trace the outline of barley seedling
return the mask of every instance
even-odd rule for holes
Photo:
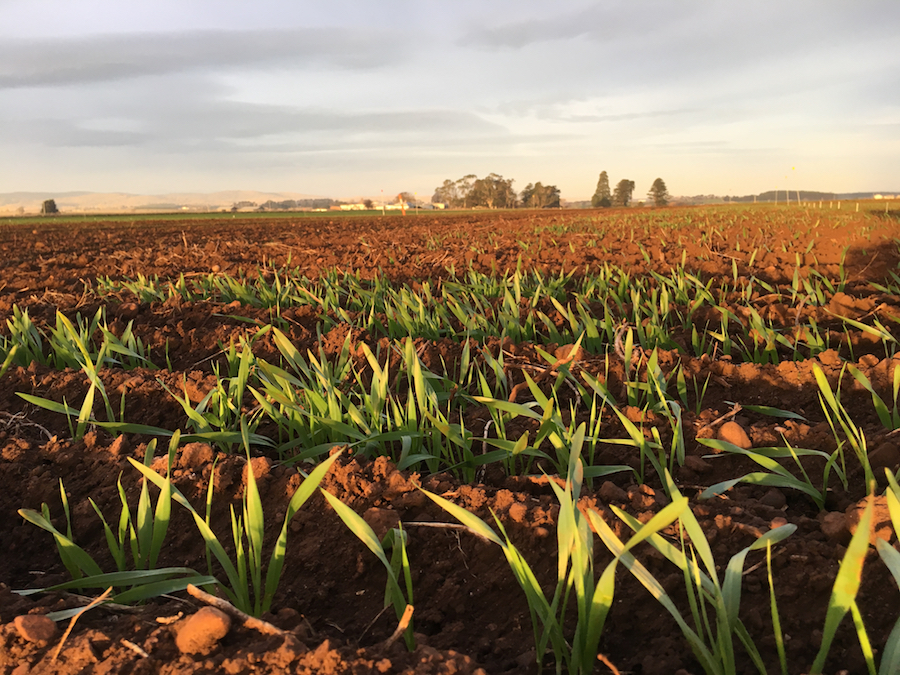
[[[693,629],[657,579],[627,551],[610,527],[600,518],[592,519],[603,542],[610,550],[673,617],[687,639],[695,656],[708,675],[732,675],[737,672],[733,640],[735,635],[760,673],[766,672],[758,649],[738,616],[744,563],[748,554],[781,541],[796,530],[796,525],[787,525],[771,530],[731,558],[726,568],[723,580],[719,580],[718,568],[702,529],[669,475],[667,471],[663,478],[674,503],[685,504],[679,513],[680,549],[654,531],[646,541],[682,571],[687,590]],[[613,506],[614,513],[638,534],[645,527],[639,521]]]
[[[746,450],[728,442],[712,439],[696,439],[700,443],[721,453],[729,453],[749,458],[766,470],[762,472],[754,472],[710,486],[701,493],[700,498],[706,499],[723,493],[740,483],[795,489],[805,494],[813,500],[820,511],[824,509],[824,505],[831,471],[835,472],[846,488],[846,476],[838,465],[839,449],[831,454],[818,450],[794,448],[788,444],[783,447],[763,447]],[[822,478],[821,489],[815,486],[800,460],[803,456],[818,457],[825,460]],[[796,477],[776,460],[791,458],[801,475],[802,479]],[[711,458],[726,456],[721,454],[706,457]]]
[[[155,510],[152,506],[147,481],[142,481],[142,485],[135,516],[132,516],[120,478],[117,482],[117,486],[121,504],[121,508],[117,531],[114,532],[93,499],[88,500],[102,522],[108,547],[119,571],[124,571],[126,564],[126,543],[130,549],[135,569],[155,569],[169,525],[171,510],[171,494],[172,490],[171,473],[175,454],[180,442],[180,434],[176,431],[171,438],[167,455],[166,478],[161,487]],[[147,445],[143,466],[151,467],[156,447],[156,438]]]
[[[135,515],[131,515],[130,508],[120,481],[118,485],[122,509],[115,534],[93,500],[89,501],[103,523],[107,544],[117,567],[117,572],[105,573],[87,552],[74,542],[69,502],[61,479],[60,495],[66,522],[66,533],[61,532],[52,525],[48,505],[43,503],[41,513],[28,509],[21,509],[17,512],[26,520],[53,535],[62,562],[72,577],[72,581],[46,588],[18,592],[22,595],[53,590],[118,588],[112,600],[119,603],[135,602],[185,589],[189,584],[204,585],[216,582],[213,577],[200,575],[192,569],[184,567],[155,568],[166,536],[170,517],[170,501],[173,490],[170,475],[173,457],[179,441],[175,435],[169,448],[167,476],[164,480],[149,468],[155,448],[155,440],[148,445],[143,467],[159,478],[158,485],[161,491],[154,509],[145,481],[142,487]],[[133,569],[127,570],[126,544],[132,553]]]
[[[282,526],[267,564],[264,566],[263,541],[265,526],[261,500],[249,455],[250,434],[244,422],[241,431],[248,461],[247,466],[248,476],[240,515],[231,508],[232,540],[235,552],[233,563],[209,524],[215,472],[210,473],[210,482],[207,494],[207,513],[204,519],[177,488],[172,488],[172,498],[189,511],[207,547],[207,560],[211,566],[213,556],[225,572],[227,583],[216,581],[234,605],[246,613],[258,616],[269,610],[281,578],[285,558],[288,529],[291,519],[318,487],[327,472],[343,451],[336,452],[316,467],[303,481],[288,504]],[[162,488],[164,480],[156,472],[128,458],[132,464],[147,478]]]
[[[813,371],[819,390],[819,402],[835,437],[841,457],[842,469],[846,475],[842,450],[845,440],[840,438],[837,429],[837,425],[842,429],[847,443],[852,447],[865,474],[866,485],[870,485],[875,479],[869,460],[866,439],[862,428],[856,425],[840,401],[840,390],[845,368],[841,369],[836,390],[833,392],[823,371],[818,364],[813,364]]]
[[[393,605],[398,621],[402,618],[413,601],[412,577],[406,548],[407,534],[402,528],[391,529],[380,542],[367,522],[348,506],[325,490],[320,490],[344,523],[378,558],[384,566],[388,575],[385,594],[384,607]],[[414,651],[415,645],[412,621],[404,631],[404,638],[408,651]],[[387,556],[387,549],[392,551],[390,562]],[[400,582],[401,572],[403,576],[403,587]]]
[[[485,522],[465,509],[439,496],[423,490],[428,497],[473,532],[501,548],[513,573],[527,600],[533,628],[538,666],[541,667],[548,647],[555,657],[556,673],[591,673],[596,662],[597,649],[614,596],[616,570],[621,554],[606,566],[595,582],[593,532],[604,521],[594,510],[585,515],[577,505],[583,478],[583,466],[580,458],[572,452],[565,487],[550,483],[560,504],[557,531],[558,559],[556,583],[552,597],[548,597],[537,580],[531,567],[510,539],[499,519],[493,516],[500,535]],[[682,498],[667,506],[636,533],[623,548],[624,554],[631,548],[673,522],[686,507],[688,499]],[[566,618],[570,600],[575,604],[575,626],[568,630]],[[583,439],[583,425],[580,431]]]
[[[874,407],[880,422],[888,430],[900,429],[900,406],[898,406],[898,395],[900,395],[900,366],[894,366],[892,375],[891,402],[891,407],[877,394],[869,378],[854,365],[848,363],[847,368],[853,376],[871,395]]]
[[[866,507],[844,555],[834,583],[822,632],[821,646],[809,671],[809,675],[822,675],[833,640],[838,627],[847,613],[851,612],[854,625],[867,667],[868,674],[875,675],[876,671],[873,652],[856,599],[859,590],[865,558],[868,551],[873,507],[873,495],[870,494]],[[893,650],[897,650],[896,637],[894,637]],[[896,672],[896,670],[886,671],[882,669],[882,673]],[[895,654],[890,660],[896,659]],[[873,488],[875,483],[869,483]]]

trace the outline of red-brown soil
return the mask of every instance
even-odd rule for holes
[[[284,575],[269,620],[288,634],[270,637],[234,622],[229,633],[207,654],[181,654],[175,637],[186,619],[161,624],[157,618],[193,615],[202,604],[184,593],[127,609],[97,608],[82,615],[54,661],[61,635],[46,643],[27,641],[14,618],[79,605],[79,598],[59,593],[19,597],[12,590],[43,587],[69,579],[49,535],[21,519],[15,511],[48,504],[57,527],[64,527],[58,480],[63,478],[72,510],[75,541],[112,569],[100,523],[87,500],[90,496],[110,519],[119,513],[117,476],[135,499],[140,485],[127,456],[142,461],[148,437],[128,436],[117,440],[98,429],[73,442],[65,417],[26,404],[15,392],[80,403],[88,386],[84,374],[36,365],[10,368],[0,383],[0,673],[466,673],[537,672],[528,606],[499,549],[459,529],[426,527],[418,523],[452,522],[415,487],[442,494],[487,520],[496,513],[541,580],[551,585],[556,572],[556,503],[547,477],[512,477],[491,465],[479,484],[462,484],[450,475],[401,473],[385,458],[343,457],[322,484],[380,530],[402,521],[409,535],[418,649],[408,654],[401,641],[384,646],[397,624],[392,609],[383,611],[385,570],[318,494],[292,520]],[[138,302],[127,293],[101,299],[94,279],[219,274],[255,276],[261,265],[295,267],[311,278],[332,267],[409,283],[447,278],[450,268],[503,273],[515,268],[588,272],[608,264],[628,268],[634,276],[681,264],[705,279],[755,276],[771,284],[790,284],[799,260],[801,276],[814,269],[832,280],[844,273],[848,287],[827,306],[835,313],[863,321],[875,315],[896,335],[900,301],[871,287],[898,272],[897,220],[798,208],[789,212],[662,210],[636,220],[627,212],[543,212],[366,218],[336,217],[194,221],[76,222],[54,220],[28,225],[0,223],[0,318],[10,317],[13,305],[27,309],[37,326],[53,325],[56,311],[90,316],[103,304],[112,329],[134,319],[135,333],[159,356],[167,346],[171,370],[102,370],[101,376],[109,392],[126,391],[126,420],[174,430],[184,425],[184,412],[157,380],[178,392],[185,377],[195,404],[209,390],[221,345],[254,327],[236,316],[267,323],[269,311],[218,302]],[[711,452],[695,439],[716,434],[709,424],[732,408],[725,401],[771,406],[803,414],[805,423],[742,412],[735,418],[755,446],[780,444],[782,435],[794,446],[833,451],[836,443],[819,405],[812,361],[836,383],[843,361],[851,358],[887,400],[895,359],[887,358],[882,343],[858,331],[839,348],[805,361],[760,365],[662,351],[659,364],[668,372],[680,360],[686,372],[711,382],[699,414],[685,412],[688,461],[674,473],[721,564],[779,522],[795,523],[797,531],[776,548],[773,568],[791,673],[808,670],[818,650],[828,597],[849,536],[838,517],[867,493],[857,470],[847,492],[834,483],[823,512],[796,491],[744,486],[705,502],[696,498],[704,488],[756,468],[734,457],[701,458]],[[622,569],[600,650],[622,673],[701,673],[674,620]],[[647,485],[636,485],[631,473],[618,473],[585,489],[581,505],[598,509],[613,525],[612,503],[644,521],[665,503],[658,477],[648,473]],[[897,619],[900,593],[872,549],[857,600],[874,647],[880,649]],[[772,672],[778,672],[763,554],[748,556],[740,614]],[[868,393],[846,381],[842,402],[865,432],[876,473],[900,466],[900,438],[880,426]],[[173,522],[160,564],[206,569],[203,543],[185,510],[173,505]],[[197,446],[178,453],[174,484],[198,507],[202,506],[217,450]],[[245,459],[219,453],[212,527],[227,533],[229,507],[241,504]],[[274,458],[260,486],[272,542],[299,474]],[[865,673],[862,654],[848,617],[839,632],[825,672]],[[761,298],[756,308],[785,327],[812,316],[825,328],[836,319],[819,307],[787,306]],[[682,574],[647,548],[637,555],[685,607]],[[302,354],[316,343],[316,315],[289,308],[290,337]],[[487,350],[508,349],[511,374],[521,379],[521,365],[537,359],[533,344],[510,345],[488,340]],[[458,356],[458,346],[416,340],[424,364]],[[633,447],[606,445],[596,462],[636,465]],[[348,329],[337,327],[323,341],[329,357],[338,353]],[[604,370],[603,357],[587,354],[579,366],[596,375]],[[267,337],[254,345],[259,356],[275,359],[276,350]],[[598,568],[612,558],[598,542]],[[614,363],[608,376],[612,391],[619,375]],[[756,672],[745,658],[738,672]],[[610,420],[607,436],[623,434]]]

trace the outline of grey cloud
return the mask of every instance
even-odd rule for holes
[[[3,121],[4,131],[8,133],[9,142],[19,146],[37,145],[48,148],[80,148],[95,147],[99,148],[122,147],[134,147],[147,144],[152,138],[148,133],[115,130],[89,129],[69,120],[43,118],[29,120]]]
[[[188,139],[213,138],[232,142],[262,140],[267,137],[290,136],[320,136],[343,145],[349,139],[364,136],[385,136],[387,142],[416,136],[491,135],[502,133],[504,129],[471,113],[446,110],[369,111],[353,112],[323,109],[300,109],[283,106],[273,106],[223,101],[204,106],[173,106],[154,111],[153,117],[147,123],[161,140],[173,138]]]
[[[535,17],[515,20],[486,27],[474,28],[460,38],[459,45],[489,49],[519,49],[538,43],[571,40],[581,38],[604,42],[630,39],[637,35],[651,35],[664,27],[668,28],[687,12],[674,3],[661,2],[643,4],[640,10],[635,3],[611,3],[597,4],[573,12],[556,12],[551,16],[544,14]]]
[[[364,145],[380,147],[425,142],[435,139],[471,139],[501,137],[507,134],[506,129],[469,112],[443,109],[380,111],[353,111],[271,105],[222,100],[216,88],[197,81],[197,90],[189,91],[189,81],[172,82],[166,96],[158,96],[154,87],[143,92],[133,83],[115,94],[98,90],[92,109],[80,111],[70,119],[60,119],[49,116],[16,119],[9,117],[2,122],[4,134],[18,143],[28,142],[45,147],[110,146],[135,146],[184,152],[205,148],[211,151],[240,152],[256,151],[279,152],[303,148],[347,148]],[[63,87],[53,106],[66,106],[69,95],[78,95]]]
[[[0,87],[25,87],[90,83],[213,68],[234,68],[268,66],[301,67],[313,65],[357,69],[371,69],[396,61],[403,48],[396,42],[371,31],[315,28],[311,29],[233,31],[206,30],[172,33],[106,34],[76,38],[46,38],[30,40],[4,40],[0,45]]]

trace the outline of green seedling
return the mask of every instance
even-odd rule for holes
[[[857,529],[848,546],[838,571],[829,600],[825,623],[822,632],[821,646],[809,671],[809,675],[822,675],[830,649],[838,627],[847,613],[851,612],[854,625],[870,675],[876,675],[873,651],[862,620],[862,616],[856,601],[866,555],[869,549],[869,538],[873,507],[873,495],[870,494],[865,510],[857,525]]]
[[[888,675],[892,673],[900,672],[900,617],[898,617],[882,651],[879,675]],[[894,475],[887,468],[885,472],[889,485],[885,495],[894,532],[900,532],[900,488]],[[876,542],[876,548],[882,560],[889,570],[896,584],[900,585],[900,554],[889,542],[879,538]]]
[[[691,511],[685,506],[679,513],[680,548],[655,532],[647,537],[646,541],[682,571],[687,589],[693,628],[655,577],[627,551],[610,527],[601,518],[596,518],[597,531],[606,546],[673,617],[688,641],[695,656],[708,675],[731,675],[737,672],[733,640],[736,635],[759,673],[766,673],[760,653],[738,616],[743,569],[747,555],[752,551],[767,548],[772,544],[780,542],[796,530],[796,526],[786,525],[769,531],[752,544],[733,556],[726,567],[723,580],[719,581],[719,572],[702,529]],[[617,516],[638,534],[645,527],[636,519],[616,507],[611,507]],[[674,504],[684,500],[667,471],[664,479]]]
[[[823,371],[818,364],[813,364],[813,371],[819,390],[819,398],[820,404],[838,444],[838,451],[842,450],[845,440],[840,438],[837,429],[838,425],[843,432],[847,443],[852,447],[865,474],[866,485],[870,485],[874,479],[874,475],[868,457],[866,437],[861,427],[856,424],[840,401],[841,382],[846,369],[842,368],[838,381],[836,390],[833,392]]]
[[[171,438],[167,458],[166,478],[161,488],[155,509],[152,505],[147,482],[143,480],[135,517],[132,516],[120,478],[117,484],[121,507],[117,530],[115,534],[93,499],[88,500],[102,522],[108,546],[119,571],[123,571],[126,566],[126,542],[131,551],[135,569],[151,569],[155,568],[168,528],[171,511],[171,472],[176,452],[180,442],[180,435],[177,431]],[[145,467],[151,466],[156,447],[156,438],[147,445],[144,462]]]
[[[262,504],[249,458],[250,435],[245,422],[241,430],[248,459],[248,477],[240,515],[231,508],[232,539],[236,558],[233,563],[209,523],[214,473],[211,473],[207,497],[207,512],[205,518],[199,514],[179,490],[172,488],[172,498],[190,512],[208,550],[208,564],[212,563],[211,554],[223,569],[228,583],[217,582],[233,604],[244,612],[257,616],[269,610],[281,578],[285,558],[288,529],[291,519],[318,487],[327,472],[343,451],[338,451],[317,466],[303,481],[289,502],[281,529],[267,564],[264,566],[263,539],[265,528]],[[148,479],[161,487],[165,480],[155,472],[130,458],[132,464]]]
[[[385,594],[385,607],[393,605],[397,619],[401,620],[413,600],[412,578],[406,548],[407,534],[400,528],[391,529],[380,542],[371,527],[352,509],[324,489],[322,493],[348,528],[375,554],[385,567],[388,575]],[[404,638],[408,651],[414,651],[416,642],[413,633],[413,624],[411,620],[404,632]],[[387,549],[392,551],[390,561],[387,556]],[[401,572],[403,577],[403,585],[401,586]]]
[[[62,562],[73,578],[70,582],[43,589],[36,589],[20,593],[24,594],[53,590],[118,588],[112,600],[121,604],[140,601],[185,589],[188,584],[205,585],[216,582],[214,578],[200,575],[192,569],[183,567],[156,568],[168,528],[170,513],[170,496],[173,489],[169,474],[178,441],[177,434],[170,445],[167,476],[158,483],[161,491],[154,509],[145,481],[142,487],[135,516],[131,515],[130,508],[120,482],[119,487],[122,509],[115,535],[96,504],[90,500],[92,506],[102,520],[108,546],[118,571],[106,574],[87,552],[74,542],[69,504],[62,480],[60,480],[60,495],[67,526],[65,534],[52,526],[48,505],[43,503],[41,514],[29,509],[20,509],[19,514],[28,521],[53,535]],[[155,440],[148,445],[144,466],[148,472],[155,448]],[[133,569],[128,571],[126,543],[132,554]]]
[[[890,407],[876,392],[869,378],[854,365],[848,363],[847,368],[853,377],[870,393],[876,413],[882,425],[889,430],[900,429],[900,406],[898,406],[898,395],[900,395],[900,367],[894,366],[892,375],[891,402]]]
[[[812,499],[820,511],[824,508],[826,494],[831,472],[834,471],[845,487],[847,483],[845,474],[838,465],[839,449],[831,454],[818,450],[794,448],[788,444],[783,447],[763,447],[747,450],[725,441],[700,438],[698,442],[721,453],[729,453],[749,458],[767,471],[750,473],[737,478],[720,482],[705,489],[700,495],[701,499],[706,499],[723,493],[740,483],[760,485],[798,490]],[[815,486],[799,458],[804,456],[819,457],[825,460],[821,488]],[[791,458],[801,475],[802,479],[796,477],[781,465],[777,460]],[[727,456],[721,454],[706,456],[706,459]]]
[[[477,535],[501,548],[516,579],[525,594],[531,617],[535,640],[537,661],[540,668],[548,648],[554,654],[556,673],[589,673],[593,671],[599,642],[614,595],[617,558],[607,565],[596,582],[592,528],[596,529],[603,520],[593,511],[586,516],[577,506],[584,475],[584,467],[577,453],[571,452],[565,487],[550,482],[560,505],[557,533],[559,553],[556,584],[552,597],[548,597],[537,580],[531,567],[509,538],[501,522],[495,515],[494,520],[500,534],[475,515],[440,496],[424,491],[429,498]],[[673,522],[687,505],[687,499],[681,499],[669,505],[652,519],[629,541],[626,550]],[[574,602],[575,625],[571,630],[566,626],[570,600]]]

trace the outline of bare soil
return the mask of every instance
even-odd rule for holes
[[[139,479],[125,458],[143,459],[148,437],[114,438],[97,429],[72,442],[65,418],[26,404],[17,392],[80,403],[88,386],[83,373],[32,366],[10,368],[0,383],[0,673],[398,673],[536,673],[531,622],[524,598],[499,549],[459,529],[422,526],[451,520],[416,489],[417,485],[454,500],[486,520],[495,512],[542,580],[550,584],[556,575],[555,500],[546,476],[511,477],[491,466],[479,484],[462,484],[448,474],[421,475],[398,471],[386,458],[342,457],[322,485],[357,511],[379,532],[401,521],[410,535],[409,554],[414,573],[416,652],[385,642],[397,626],[392,610],[383,611],[385,569],[341,523],[322,496],[315,496],[292,520],[285,572],[268,620],[288,633],[270,637],[237,623],[207,655],[181,653],[175,637],[202,604],[185,594],[126,609],[99,608],[82,615],[54,660],[61,635],[46,643],[25,640],[15,618],[79,605],[79,598],[59,593],[20,597],[12,589],[43,587],[69,579],[50,536],[22,520],[15,511],[47,503],[58,527],[64,527],[58,481],[63,478],[72,510],[75,541],[111,568],[102,529],[87,498],[107,514],[118,515],[117,478],[136,497]],[[213,273],[256,276],[261,265],[294,266],[311,278],[333,267],[408,283],[447,278],[450,269],[506,272],[515,268],[588,272],[608,264],[629,268],[635,276],[682,263],[705,279],[755,276],[773,284],[789,284],[800,259],[802,275],[814,269],[832,280],[845,273],[849,285],[825,307],[787,306],[760,296],[756,309],[785,327],[813,315],[821,326],[843,332],[835,313],[862,321],[876,314],[893,332],[900,316],[900,300],[871,287],[898,270],[897,221],[892,218],[830,218],[797,209],[795,223],[734,222],[693,209],[694,227],[666,228],[667,211],[659,211],[653,227],[635,229],[624,212],[580,213],[541,212],[371,218],[308,218],[78,223],[49,220],[36,226],[0,223],[0,320],[10,316],[14,305],[27,309],[37,325],[53,325],[55,313],[91,315],[103,303],[114,331],[130,321],[155,356],[167,352],[171,370],[105,370],[100,374],[109,392],[126,391],[126,420],[171,429],[184,425],[183,412],[158,381],[178,391],[185,380],[195,403],[209,390],[221,345],[253,328],[237,316],[267,323],[268,311],[219,303],[140,303],[127,293],[101,299],[94,291],[94,279],[157,275],[165,279]],[[754,466],[731,456],[713,457],[695,439],[717,433],[709,424],[731,409],[727,401],[778,407],[805,415],[806,423],[741,412],[735,419],[756,446],[779,444],[783,435],[794,446],[832,451],[836,443],[819,405],[812,361],[816,361],[835,383],[843,362],[851,359],[889,399],[890,374],[898,359],[887,359],[881,342],[861,330],[816,359],[765,366],[663,351],[659,361],[667,371],[677,364],[710,384],[700,413],[686,412],[688,461],[674,475],[722,563],[770,528],[787,521],[799,529],[778,548],[772,565],[791,673],[809,668],[819,647],[828,597],[850,533],[832,524],[866,495],[857,472],[848,492],[833,484],[823,513],[800,493],[747,485],[713,500],[696,499],[705,486],[741,475]],[[623,570],[600,650],[622,673],[699,673],[700,669],[673,619]],[[174,483],[195,505],[202,505],[217,453],[213,528],[227,532],[229,507],[241,504],[245,459],[194,445],[179,452]],[[586,489],[582,501],[616,524],[610,503],[645,521],[666,502],[657,476],[638,486],[630,473],[619,473]],[[749,556],[740,613],[772,672],[778,672],[763,555]],[[897,618],[900,594],[884,565],[866,565],[858,603],[874,646],[880,649]],[[865,431],[876,472],[900,466],[900,437],[881,428],[867,393],[848,384],[842,402]],[[206,569],[203,543],[184,510],[173,506],[173,523],[161,564]],[[275,528],[299,479],[298,471],[271,458],[260,484],[268,524]],[[839,632],[826,671],[866,672],[861,651],[848,618]],[[286,310],[292,340],[303,353],[316,343],[316,315],[295,308]],[[679,602],[684,602],[681,573],[646,549],[637,554]],[[417,339],[424,364],[455,358],[460,346]],[[535,345],[487,342],[489,350],[509,349],[511,368],[535,358]],[[598,462],[636,465],[633,447],[608,445]],[[348,328],[337,327],[323,341],[332,357],[342,346]],[[587,372],[601,373],[603,357],[587,354],[581,365]],[[261,340],[255,347],[263,357],[277,358],[273,343]],[[598,543],[597,560],[605,564],[610,554]],[[608,377],[613,389],[620,375],[613,364]],[[756,672],[746,660],[739,672]],[[354,334],[355,343],[376,339]]]

